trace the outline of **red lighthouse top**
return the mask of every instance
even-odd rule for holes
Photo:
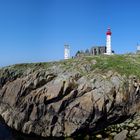
[[[112,33],[111,34],[111,29],[109,27],[108,30],[106,33],[106,35],[111,35]]]

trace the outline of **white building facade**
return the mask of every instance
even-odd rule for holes
[[[64,59],[69,59],[70,57],[70,49],[69,45],[64,45]]]

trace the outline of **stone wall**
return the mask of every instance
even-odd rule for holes
[[[92,47],[89,51],[89,49],[84,50],[86,51],[78,51],[75,56],[76,57],[86,56],[93,55],[101,55],[105,53],[106,53],[106,46],[96,46]]]

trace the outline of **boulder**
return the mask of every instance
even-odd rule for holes
[[[139,140],[140,138],[140,129],[138,129],[135,134],[134,138],[135,140]]]
[[[63,66],[55,64],[51,65],[47,68],[40,68],[41,64],[34,66],[37,67],[30,70],[28,69],[21,70],[21,66],[18,66],[18,70],[11,67],[8,68],[4,71],[2,71],[0,85],[0,114],[3,118],[8,126],[14,129],[22,132],[26,134],[34,134],[45,137],[65,137],[76,136],[80,134],[84,135],[96,133],[103,129],[109,125],[116,122],[121,119],[121,117],[128,116],[137,111],[133,108],[132,99],[133,94],[133,101],[140,101],[138,97],[139,92],[137,92],[137,96],[135,96],[136,90],[133,86],[133,79],[129,79],[125,76],[122,76],[116,72],[110,71],[107,73],[102,73],[90,72],[92,68],[91,63],[88,67],[88,63],[87,61],[83,64],[78,64],[84,66],[80,69],[67,69]],[[121,138],[125,138],[128,132],[125,130],[115,136],[116,139]],[[81,73],[78,71],[82,70]],[[85,75],[84,68],[86,73]],[[5,72],[5,76],[3,73]],[[1,79],[5,79],[4,81]]]
[[[122,131],[115,136],[114,139],[115,140],[126,140],[128,132],[128,130],[124,130]]]

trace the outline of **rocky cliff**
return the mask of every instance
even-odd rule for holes
[[[20,64],[2,68],[0,70],[0,114],[8,126],[18,131],[28,134],[34,134],[45,137],[65,137],[82,135],[94,135],[110,125],[121,122],[137,113],[140,107],[139,99],[140,93],[139,87],[140,85],[139,80],[140,72],[140,56],[131,56],[127,55],[125,56],[106,56],[86,57],[57,62],[32,64]]]

